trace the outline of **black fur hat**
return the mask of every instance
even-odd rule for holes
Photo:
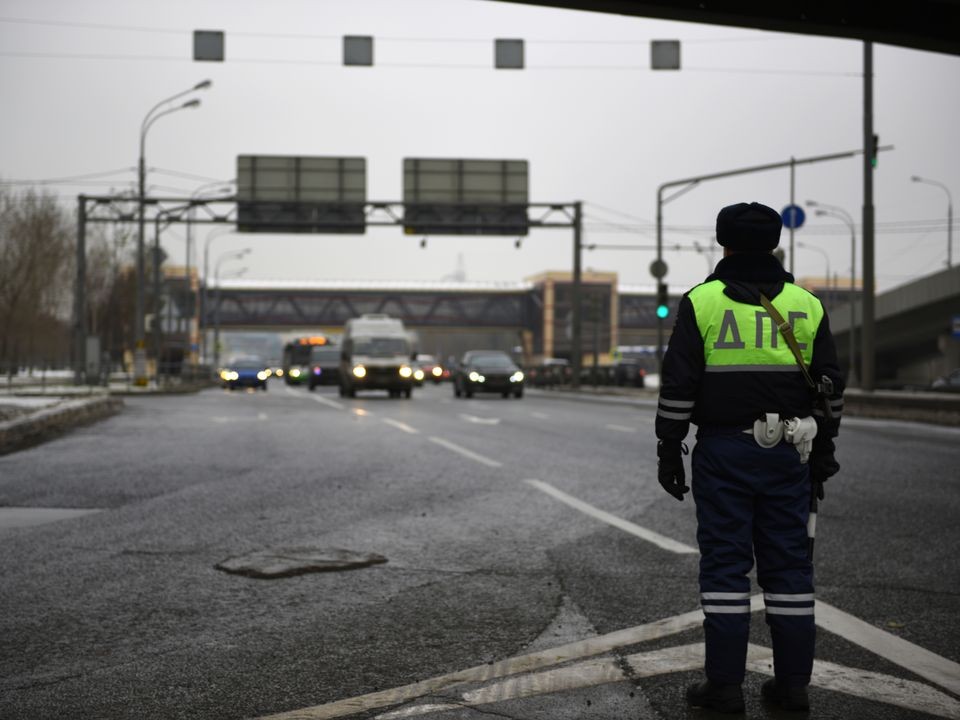
[[[717,216],[716,229],[716,236],[719,244],[732,250],[744,252],[769,252],[778,247],[782,225],[781,216],[770,207],[755,202],[751,203],[740,203],[724,207]]]

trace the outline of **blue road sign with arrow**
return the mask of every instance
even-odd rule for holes
[[[797,205],[788,205],[781,211],[781,215],[784,227],[791,229],[796,229],[801,227],[805,220],[805,214],[802,208]]]

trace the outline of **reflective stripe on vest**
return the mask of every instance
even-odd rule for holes
[[[772,319],[761,306],[738,302],[724,294],[725,284],[720,280],[715,280],[696,287],[687,294],[694,307],[696,319],[704,345],[706,372],[745,371],[799,371],[796,360]],[[822,306],[816,297],[797,285],[786,283],[780,293],[772,300],[772,304],[792,326],[806,364],[811,362],[813,341],[824,314]]]

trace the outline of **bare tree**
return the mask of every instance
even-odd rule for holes
[[[86,286],[86,293],[88,312],[88,329],[91,334],[100,336],[103,348],[115,363],[122,361],[125,349],[133,347],[135,291],[133,244],[133,236],[130,230],[117,225],[106,226],[99,224],[88,234]]]
[[[70,274],[74,236],[70,215],[60,206],[52,195],[29,189],[19,193],[0,186],[0,369],[13,373],[23,364],[36,359],[37,353],[55,353],[61,357],[65,347],[72,285]]]

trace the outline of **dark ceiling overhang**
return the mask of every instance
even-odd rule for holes
[[[910,2],[795,2],[776,0],[679,0],[494,0],[504,2],[651,18],[862,40],[922,50],[960,55],[960,0],[914,0]]]

